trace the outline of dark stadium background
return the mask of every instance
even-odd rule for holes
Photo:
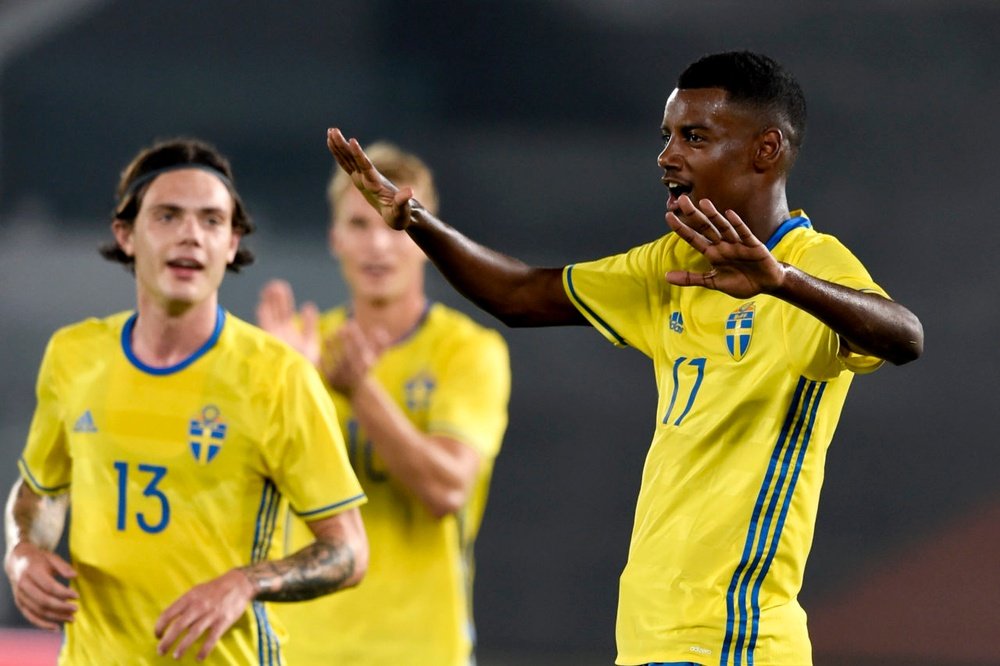
[[[137,149],[155,138],[189,133],[211,140],[233,158],[238,184],[261,231],[248,240],[260,260],[243,275],[227,277],[222,300],[236,315],[252,319],[257,290],[271,276],[291,278],[300,295],[330,307],[344,297],[337,270],[324,253],[324,184],[332,164],[323,143],[326,126],[338,125],[364,142],[385,138],[423,155],[438,173],[445,219],[483,242],[534,263],[560,265],[625,249],[663,233],[663,192],[655,162],[663,103],[683,65],[706,52],[745,47],[769,52],[798,74],[810,103],[810,128],[790,189],[790,205],[807,209],[817,227],[839,235],[891,294],[920,314],[927,334],[924,359],[856,380],[829,457],[826,485],[804,591],[819,666],[842,664],[972,665],[1000,663],[1000,506],[997,410],[998,278],[997,154],[1000,149],[1000,4],[993,0],[842,0],[838,3],[634,0],[248,2],[235,1],[6,0],[0,3],[0,481],[6,495],[33,408],[33,381],[47,335],[61,324],[130,307],[134,289],[128,275],[101,260],[94,249],[105,237],[117,172]],[[655,417],[652,369],[641,354],[613,349],[594,330],[507,330],[514,373],[511,420],[478,547],[476,605],[482,666],[612,663],[617,578],[625,559],[640,471]],[[23,628],[4,580],[0,582],[0,625]],[[438,299],[472,312],[431,269],[430,290]]]

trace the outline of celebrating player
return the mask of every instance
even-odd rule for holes
[[[922,354],[923,332],[919,320],[906,308],[890,300],[852,253],[833,237],[816,231],[803,210],[788,210],[785,182],[801,146],[805,128],[805,99],[796,80],[773,59],[747,51],[709,55],[687,66],[667,100],[661,128],[664,144],[657,161],[667,190],[666,221],[673,232],[616,256],[559,268],[536,268],[476,244],[436,218],[407,187],[398,188],[374,167],[356,141],[331,128],[327,143],[339,164],[391,227],[405,229],[459,291],[506,323],[513,326],[592,325],[615,345],[633,347],[653,359],[659,396],[652,444],[645,462],[628,559],[621,581],[617,626],[618,664],[745,664],[801,666],[812,662],[805,616],[797,598],[813,533],[826,453],[854,374],[872,371],[884,361],[903,364]]]
[[[260,325],[297,347],[320,368],[329,385],[353,463],[369,502],[361,509],[372,551],[368,574],[360,586],[344,593],[278,609],[289,632],[289,663],[304,665],[361,664],[368,666],[468,666],[472,661],[474,638],[472,619],[473,546],[483,514],[492,470],[506,425],[510,375],[507,347],[498,333],[481,327],[455,310],[428,301],[423,284],[427,257],[405,233],[388,228],[340,169],[327,188],[331,212],[329,242],[350,292],[350,303],[319,315],[315,306],[307,303],[297,315],[290,285],[273,281],[264,288],[257,313]],[[431,172],[421,160],[387,143],[370,146],[370,158],[393,180],[413,188],[431,210],[436,210],[437,197]],[[298,548],[309,536],[297,518],[290,523],[292,548]]]
[[[227,269],[235,271],[253,259],[240,240],[254,230],[234,185],[228,161],[212,147],[193,139],[162,142],[140,152],[122,174],[112,228],[115,241],[101,250],[107,258],[122,262],[135,274],[136,310],[64,327],[50,339],[39,373],[37,406],[6,513],[7,547],[5,566],[18,608],[35,626],[66,631],[59,664],[151,664],[208,659],[213,664],[281,664],[281,645],[266,602],[308,599],[357,584],[367,568],[367,543],[358,507],[366,499],[347,459],[334,410],[315,369],[290,347],[226,312],[218,303],[218,288]],[[288,505],[306,521],[312,537],[300,551],[272,560],[274,527]],[[54,553],[70,503],[69,563]]]

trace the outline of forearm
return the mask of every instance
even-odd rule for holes
[[[792,266],[784,265],[784,276],[781,284],[772,294],[812,314],[838,334],[853,351],[878,357],[900,365],[919,358],[923,350],[923,330],[919,319],[904,306],[876,294],[862,292],[816,278]]]
[[[5,514],[6,551],[8,555],[18,543],[29,542],[45,550],[54,551],[60,539],[64,527],[69,498],[66,494],[53,497],[49,497],[36,494],[20,478],[12,488],[6,507]]]
[[[285,558],[261,562],[241,568],[253,587],[253,598],[257,600],[287,602],[312,599],[355,584],[360,581],[364,567],[359,567],[354,549],[347,541],[335,542],[318,540]]]
[[[587,325],[586,321],[566,296],[562,284],[562,268],[537,268],[476,243],[420,207],[414,207],[407,231],[453,286],[478,306],[510,326]]]
[[[420,500],[432,515],[439,517],[452,513],[464,505],[478,469],[478,454],[462,443],[433,437],[421,431],[413,424],[374,378],[369,375],[356,387],[351,396],[354,416],[392,477]]]

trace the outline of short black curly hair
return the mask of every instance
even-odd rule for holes
[[[692,63],[679,75],[676,88],[683,89],[720,88],[727,92],[729,100],[755,109],[763,113],[769,122],[775,123],[787,136],[794,153],[798,152],[804,140],[807,115],[804,92],[794,76],[775,60],[765,55],[749,51],[732,51],[707,55]]]
[[[113,212],[113,219],[132,225],[142,205],[143,197],[159,172],[189,164],[194,168],[204,168],[221,176],[220,180],[225,184],[233,200],[232,227],[242,238],[254,232],[255,228],[235,187],[230,162],[215,147],[199,139],[182,137],[159,141],[139,152],[122,172],[116,191],[117,203]],[[116,242],[112,241],[101,246],[98,250],[106,259],[120,263],[134,271],[134,257],[128,256]],[[227,265],[227,270],[238,273],[241,268],[254,262],[252,251],[240,245],[232,262]]]

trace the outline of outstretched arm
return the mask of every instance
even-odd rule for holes
[[[328,130],[327,144],[338,163],[351,177],[356,186],[390,226],[396,229],[405,229],[454,287],[478,306],[510,326],[588,325],[587,321],[574,306],[562,287],[562,268],[544,268],[534,267],[476,243],[429,213],[413,198],[410,188],[397,188],[376,169],[355,139],[346,140],[338,128]]]
[[[54,553],[63,530],[69,499],[68,495],[49,497],[37,494],[19,478],[12,490],[5,510],[6,543],[5,570],[9,579],[16,606],[31,623],[43,629],[58,630],[61,623],[72,621],[77,608],[74,600],[78,598],[78,594],[61,580],[75,577],[76,573],[69,563]]]
[[[239,618],[251,601],[298,601],[318,597],[359,583],[367,569],[368,545],[359,509],[353,508],[330,517],[309,523],[316,539],[312,544],[283,559],[263,562],[231,570],[221,576],[193,588],[168,607],[156,622],[154,633],[160,640],[158,649],[161,656],[170,653],[177,659],[200,638],[205,637],[197,656],[199,660],[205,659],[220,638]]]
[[[684,220],[673,213],[667,213],[667,223],[683,239],[707,258],[713,267],[709,272],[669,271],[667,281],[680,286],[699,286],[721,291],[738,298],[747,298],[759,293],[769,294],[782,299],[812,314],[838,334],[850,351],[878,357],[898,365],[917,359],[923,351],[923,330],[919,319],[905,307],[878,294],[866,293],[819,279],[792,266],[778,262],[762,242],[756,238],[738,215],[729,209],[723,216],[706,198],[699,202],[700,210],[685,196],[681,196],[680,204]]]

